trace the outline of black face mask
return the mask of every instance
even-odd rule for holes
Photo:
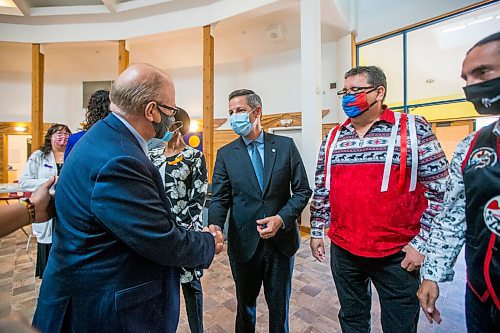
[[[163,139],[171,125],[175,122],[175,117],[173,116],[168,116],[159,110],[157,111],[161,114],[161,119],[159,123],[157,123],[153,121],[152,123],[156,133],[155,138],[162,139]]]
[[[500,115],[500,77],[479,83],[464,87],[463,89],[465,93],[466,99],[473,104],[476,110],[479,114],[483,114]]]

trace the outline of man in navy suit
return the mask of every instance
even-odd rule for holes
[[[53,246],[43,280],[33,325],[43,332],[176,332],[179,315],[179,266],[208,268],[215,254],[222,250],[223,238],[221,232],[189,232],[176,226],[166,199],[162,181],[157,169],[147,158],[147,140],[156,137],[162,139],[176,112],[174,86],[170,79],[164,72],[150,65],[141,64],[131,66],[116,79],[111,90],[111,114],[93,126],[77,144],[66,162],[57,184],[56,205],[58,221],[55,225]]]
[[[298,225],[296,220],[306,205],[312,193],[309,186],[305,169],[298,151],[292,139],[264,132],[261,126],[262,104],[260,97],[251,90],[242,89],[232,92],[229,97],[229,112],[232,129],[241,137],[218,150],[213,176],[213,191],[209,213],[209,222],[223,228],[230,208],[228,231],[228,253],[233,276],[236,286],[237,302],[236,332],[254,332],[256,320],[256,301],[263,283],[269,314],[269,332],[288,332],[288,311],[294,256],[300,244]]]

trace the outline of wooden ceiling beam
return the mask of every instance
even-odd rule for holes
[[[14,3],[24,16],[31,16],[31,8],[26,0],[13,0]]]
[[[117,7],[118,5],[116,0],[101,0],[101,1],[107,8],[110,12],[110,13],[114,13],[117,12]]]

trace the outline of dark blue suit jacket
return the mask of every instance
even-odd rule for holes
[[[176,332],[179,315],[179,272],[176,267],[199,267],[208,268],[214,256],[214,239],[210,233],[190,232],[176,226],[164,194],[163,184],[158,170],[147,158],[135,137],[117,117],[112,114],[93,126],[77,144],[65,164],[56,187],[56,207],[58,220],[55,224],[52,248],[47,267],[44,273],[38,304],[33,323],[41,332]]]
[[[285,228],[278,231],[272,240],[278,250],[285,255],[289,257],[293,256],[299,248],[300,241],[297,218],[307,204],[312,192],[309,186],[305,169],[299,153],[292,139],[287,137],[264,133],[264,190],[261,191],[246,145],[241,137],[218,150],[216,161],[213,174],[212,195],[209,211],[209,223],[218,225],[223,229],[228,211],[231,208],[228,229],[228,254],[231,259],[237,262],[244,263],[250,260],[256,251],[260,238],[257,228],[256,220],[279,214],[283,219]]]

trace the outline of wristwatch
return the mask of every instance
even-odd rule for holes
[[[35,220],[35,205],[31,202],[29,198],[24,198],[19,201],[26,206],[28,212],[29,222],[30,224],[34,222]]]

